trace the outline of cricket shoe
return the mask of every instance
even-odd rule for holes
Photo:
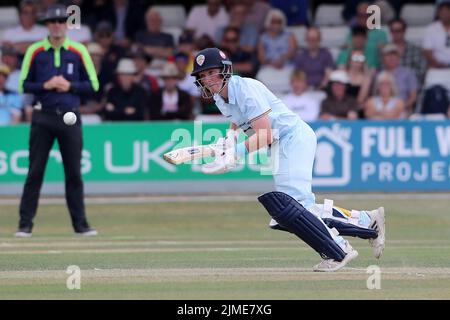
[[[340,270],[342,268],[358,256],[358,252],[354,249],[352,247],[347,240],[346,244],[346,248],[345,249],[346,255],[342,261],[337,261],[333,259],[325,259],[321,262],[313,267],[313,271],[318,272],[332,272]]]
[[[33,235],[32,234],[31,228],[27,227],[23,228],[19,228],[14,235],[17,238],[29,238]]]
[[[373,249],[373,253],[375,258],[379,259],[381,256],[385,247],[385,214],[384,209],[385,208],[381,207],[377,209],[367,212],[370,217],[372,222],[370,228],[378,231],[378,237],[376,238],[369,239],[369,243],[370,243]]]
[[[78,235],[84,236],[86,237],[97,236],[98,234],[97,230],[90,228],[85,228],[77,230],[74,232]]]

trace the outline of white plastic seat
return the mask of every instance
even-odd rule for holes
[[[341,4],[322,4],[318,6],[316,13],[314,21],[316,26],[326,26],[341,25],[346,24],[342,16],[342,11],[344,6]]]
[[[174,39],[175,45],[178,45],[179,38],[182,33],[182,28],[178,27],[162,27],[162,31],[168,33],[172,35]]]
[[[321,43],[323,47],[334,48],[339,48],[345,45],[346,39],[350,32],[349,28],[346,26],[337,26],[333,27],[320,27],[322,40]]]
[[[421,26],[426,25],[432,22],[434,18],[435,12],[435,6],[432,4],[414,4],[410,3],[403,6],[401,10],[400,17],[406,22],[408,26]]]
[[[307,29],[305,26],[289,26],[291,27],[287,27],[287,31],[292,33],[294,36],[297,42],[298,47],[302,47],[306,46],[305,40],[305,36]]]
[[[282,69],[278,69],[268,66],[264,66],[257,72],[256,79],[260,81],[266,85],[276,96],[280,97],[289,92],[290,90],[290,77],[293,70],[293,66],[286,66]]]
[[[186,13],[185,9],[183,5],[156,5],[152,7],[159,11],[162,18],[162,28],[171,27],[175,27],[184,28],[186,21]]]
[[[408,27],[406,31],[405,38],[408,42],[411,42],[415,44],[420,47],[422,47],[423,39],[426,27],[424,26],[411,26],[413,27]]]
[[[439,84],[445,87],[450,93],[450,68],[444,69],[434,69],[434,68],[428,70],[425,77],[424,86],[426,88],[428,88],[434,85]]]
[[[0,29],[4,29],[5,28],[19,25],[19,15],[18,10],[16,7],[12,6],[7,6],[9,7],[0,7]]]

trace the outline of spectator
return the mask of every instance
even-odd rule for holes
[[[91,30],[95,30],[98,28],[98,24],[106,20],[112,27],[113,23],[113,17],[115,16],[115,12],[111,1],[107,0],[97,0],[89,1],[83,0],[80,7],[82,13],[81,18],[81,22],[87,25]]]
[[[86,45],[90,42],[92,41],[92,33],[90,28],[86,25],[82,24],[81,26],[80,24],[80,29],[67,29],[67,37],[74,41],[80,42]]]
[[[19,94],[10,91],[6,89],[6,85],[8,76],[10,74],[10,70],[8,66],[4,64],[0,64],[0,125],[6,125],[15,124],[20,122],[22,114],[22,106],[23,108],[22,100]]]
[[[297,45],[294,35],[286,30],[286,19],[283,13],[277,9],[271,9],[267,16],[265,23],[266,31],[261,35],[258,47],[258,58],[261,65],[271,66],[275,68],[280,69],[287,65],[294,57]]]
[[[99,90],[95,92],[86,95],[82,100],[82,104],[80,107],[80,113],[84,115],[91,114],[89,115],[96,114],[101,111],[102,107],[102,100],[104,96],[105,88],[108,84],[108,79],[105,78],[105,72],[102,65],[104,54],[102,47],[97,43],[91,43],[87,45],[88,54],[90,54],[99,82]]]
[[[324,120],[346,119],[353,120],[358,118],[358,105],[355,99],[347,94],[347,87],[349,83],[349,79],[345,70],[335,70],[330,75],[330,91],[326,99],[322,102],[320,114],[320,118]]]
[[[299,70],[295,70],[292,74],[290,79],[291,85],[291,92],[283,98],[283,101],[289,109],[290,109],[300,116],[304,121],[309,122],[317,120],[320,112],[320,104],[321,100],[318,95],[308,90],[307,76],[305,72]]]
[[[429,68],[450,68],[450,0],[443,0],[438,3],[438,10],[437,12],[438,20],[428,25],[424,33],[423,44],[424,54]]]
[[[190,31],[194,33],[194,38],[197,39],[203,35],[208,35],[211,39],[215,39],[217,31],[221,28],[225,27],[229,22],[229,18],[228,14],[225,9],[221,4],[222,0],[207,0],[207,4],[205,6],[201,6],[193,7],[189,13],[187,19],[185,28]]]
[[[335,67],[332,56],[329,50],[320,46],[321,38],[320,28],[315,27],[309,27],[305,34],[305,41],[308,47],[304,50],[301,50],[296,56],[294,60],[294,65],[296,69],[304,71],[308,82],[308,86],[315,88],[325,88],[329,74]]]
[[[380,22],[382,26],[386,26],[389,22],[398,16],[398,12],[395,11],[395,9],[389,1],[385,0],[377,0],[372,3],[372,4],[377,6],[379,8],[380,12]],[[401,0],[396,0],[396,2],[399,1],[403,1]],[[369,13],[373,15],[373,12]]]
[[[365,108],[365,118],[372,120],[379,120],[398,119],[402,118],[402,113],[403,115],[405,105],[401,98],[397,95],[395,81],[392,75],[388,72],[385,71],[378,74],[375,85],[374,92],[374,96],[367,101]]]
[[[206,48],[213,47],[215,46],[215,44],[212,38],[211,38],[207,35],[205,34],[201,36],[195,41],[195,50],[198,51],[199,51]]]
[[[193,63],[196,52],[196,47],[193,35],[185,30],[180,36],[179,38],[178,45],[178,52],[186,54],[189,58],[188,63],[186,70],[186,72],[190,73],[193,69]]]
[[[265,22],[268,14],[271,9],[271,5],[264,1],[258,0],[241,0],[247,6],[247,10],[246,23],[255,27],[259,33],[263,32],[265,27]]]
[[[104,75],[102,75],[104,83],[109,83],[114,81],[115,75],[114,71],[116,70],[119,61],[125,54],[124,49],[114,43],[114,33],[111,23],[104,21],[98,24],[95,34],[95,41],[101,45],[103,53],[102,67],[100,68],[104,71]]]
[[[138,121],[145,120],[146,116],[147,99],[147,95],[145,91],[142,87],[135,83],[135,77],[137,73],[133,60],[126,58],[122,58],[119,63],[116,71],[117,75],[117,83],[107,91],[105,107],[103,111],[104,120],[115,121]]]
[[[187,120],[192,119],[192,106],[190,97],[188,93],[178,88],[177,86],[180,76],[178,69],[173,63],[167,63],[163,68],[161,75],[164,81],[164,87],[159,90],[156,94],[151,97],[149,106],[150,106],[149,114],[151,120]]]
[[[147,11],[145,16],[147,29],[144,31],[139,31],[136,36],[136,42],[141,46],[147,54],[153,57],[151,69],[156,69],[155,73],[162,68],[168,57],[174,54],[173,53],[175,45],[172,35],[161,31],[162,19],[158,10],[150,7]]]
[[[48,30],[44,27],[36,24],[37,18],[37,8],[34,0],[21,0],[19,7],[19,26],[9,28],[4,31],[3,36],[3,46],[13,46],[19,53],[22,57],[24,55],[29,45],[40,40],[48,35]]]
[[[337,59],[337,63],[338,67],[345,67],[348,60],[351,52],[356,50],[363,51],[366,59],[366,63],[370,69],[371,68],[377,69],[379,64],[378,52],[371,50],[367,50],[367,29],[363,27],[356,26],[352,28],[351,45],[341,50],[339,54]]]
[[[286,15],[287,19],[287,25],[289,26],[308,25],[308,11],[309,9],[308,0],[270,0],[270,5],[274,8],[280,9]]]
[[[369,91],[371,87],[373,78],[375,73],[375,69],[369,69],[365,63],[365,57],[362,51],[355,50],[351,54],[348,62],[346,68],[347,73],[349,77],[349,83],[347,91],[348,94],[356,99],[359,107],[363,107],[365,102],[369,95]]]
[[[131,41],[135,36],[138,31],[144,29],[145,27],[144,21],[145,8],[141,1],[121,0],[114,0],[114,5],[113,3],[115,13],[112,17],[112,24],[115,29],[115,39],[117,44],[127,48],[131,46]]]
[[[426,59],[425,59],[421,48],[410,42],[406,41],[405,37],[407,26],[405,22],[401,19],[394,19],[389,22],[389,28],[391,36],[392,42],[397,46],[401,60],[400,61],[400,65],[413,69],[415,73],[418,80],[423,81],[426,69]]]
[[[221,43],[221,49],[226,53],[233,64],[233,72],[245,77],[255,77],[255,72],[254,63],[251,54],[242,50],[240,47],[240,36],[239,29],[232,27],[227,27],[224,32],[223,37]]]
[[[192,106],[196,107],[199,106],[199,102],[200,92],[198,88],[195,83],[196,79],[190,75],[191,71],[192,70],[188,70],[189,62],[190,57],[186,54],[182,52],[178,52],[174,57],[175,63],[180,75],[180,78],[178,84],[178,88],[186,92],[191,96]]]
[[[405,102],[405,111],[408,115],[412,113],[417,99],[418,89],[418,82],[414,72],[412,69],[400,65],[400,57],[398,47],[394,44],[387,44],[383,50],[383,56],[384,70],[389,71],[393,75],[398,93],[399,97]]]
[[[6,89],[10,91],[18,93],[19,89],[20,70],[18,67],[18,52],[12,47],[8,47],[4,46],[6,47],[2,47],[1,54],[1,62],[8,67],[10,71],[6,85]]]
[[[36,7],[36,13],[39,20],[42,17],[44,17],[48,9],[51,5],[57,4],[57,0],[44,0],[36,1],[34,0]],[[82,0],[77,0],[79,1],[63,1],[66,2],[72,2],[71,4],[79,5],[81,4],[76,2],[82,2]],[[63,3],[66,5],[68,5],[68,3]]]
[[[18,93],[23,103],[24,121],[31,122],[32,106],[34,99],[33,94],[27,93],[19,93],[20,68],[19,61],[19,52],[12,46],[2,46],[1,62],[7,66],[10,70],[5,87],[9,91],[14,93]]]
[[[371,16],[367,11],[369,4],[368,2],[362,2],[357,6],[357,10],[356,19],[353,27],[357,27],[366,29],[367,35],[367,39],[364,45],[364,52],[368,62],[369,67],[374,68],[380,68],[379,52],[387,41],[388,37],[386,32],[382,29],[368,29],[367,25],[367,19]],[[351,32],[347,39],[348,46],[351,46],[347,52],[347,56],[338,61],[338,65],[345,64],[348,58],[348,54],[354,49],[362,49],[360,48],[351,48],[354,43],[352,38],[353,36],[353,32]]]
[[[133,51],[131,55],[137,70],[137,73],[134,81],[146,90],[148,96],[150,96],[158,91],[159,87],[158,79],[149,73],[148,70],[152,60],[152,57],[145,53],[145,51],[141,49],[136,49],[138,50]]]
[[[238,29],[240,34],[240,40],[239,44],[241,49],[246,52],[253,53],[256,49],[259,34],[257,30],[254,26],[249,24],[245,22],[247,12],[247,8],[244,4],[240,3],[236,3],[231,7],[230,12],[230,21],[227,27],[223,27],[218,30],[216,38],[216,42],[220,43],[223,37],[224,32],[226,28],[232,27]]]

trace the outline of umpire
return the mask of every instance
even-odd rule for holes
[[[75,233],[87,236],[97,235],[97,231],[89,226],[85,212],[83,189],[83,183],[81,174],[82,130],[79,111],[80,95],[98,90],[99,84],[92,61],[84,45],[70,40],[65,35],[68,16],[64,5],[57,4],[49,7],[44,18],[44,22],[48,29],[49,33],[48,37],[31,45],[27,50],[22,65],[19,89],[23,92],[34,94],[38,102],[34,107],[32,119],[29,143],[29,169],[21,200],[19,228],[15,235],[17,237],[30,237],[32,233],[33,219],[35,217],[44,174],[50,151],[56,138],[57,139],[64,167],[66,200]],[[63,122],[63,115],[69,111],[74,112],[79,120],[71,127]]]

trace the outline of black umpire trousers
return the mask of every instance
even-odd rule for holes
[[[20,217],[19,228],[33,228],[33,219],[36,214],[40,192],[49,155],[56,138],[58,143],[63,163],[65,176],[65,196],[71,219],[74,230],[78,231],[89,227],[86,218],[84,200],[83,183],[81,173],[81,161],[83,141],[82,134],[81,118],[79,113],[74,111],[77,115],[77,122],[71,126],[66,125],[63,121],[63,112],[58,112],[39,110],[34,110],[33,112],[29,142],[29,169],[22,196],[20,206]]]

